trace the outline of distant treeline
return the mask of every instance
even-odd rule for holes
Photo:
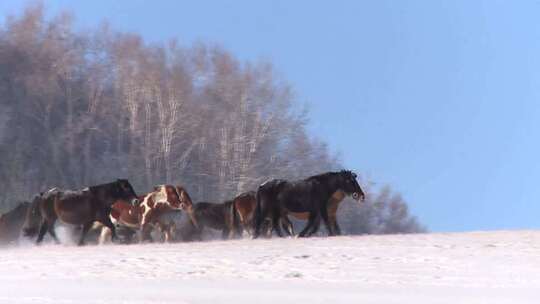
[[[29,6],[22,15],[8,18],[0,30],[0,210],[4,211],[16,203],[50,187],[76,188],[124,177],[128,178],[139,193],[150,189],[153,185],[167,183],[184,185],[195,201],[222,201],[247,190],[255,190],[259,184],[272,177],[295,179],[342,167],[339,160],[329,152],[325,143],[311,137],[306,133],[307,112],[297,103],[292,89],[286,81],[276,75],[271,64],[241,62],[223,48],[201,43],[186,48],[172,41],[162,45],[149,45],[137,34],[115,32],[105,25],[91,31],[75,32],[71,14],[60,14],[53,18],[45,18],[43,7]],[[362,208],[349,202],[340,209],[344,233],[366,233],[416,232],[422,229],[399,196],[393,196],[387,188],[380,193],[371,193]]]

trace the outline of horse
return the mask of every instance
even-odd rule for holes
[[[180,211],[185,211],[190,217],[195,224],[196,222],[193,216],[193,204],[189,195],[185,189],[181,186],[163,185],[155,186],[153,191],[139,197],[140,204],[134,205],[121,200],[116,201],[112,206],[110,217],[112,222],[119,226],[134,230],[140,230],[140,241],[152,241],[151,232],[154,226],[158,227],[164,235],[164,239],[167,243],[174,238],[175,224],[173,219],[169,216],[171,212]],[[102,241],[106,236],[106,231],[102,236]]]
[[[0,244],[7,244],[15,242],[18,239],[25,220],[25,215],[31,204],[28,202],[21,202],[16,205],[16,207],[0,216]]]
[[[300,237],[307,237],[318,231],[320,223],[320,219],[322,218],[331,236],[336,235],[335,227],[330,225],[327,205],[330,199],[337,191],[341,191],[346,195],[351,195],[356,201],[365,200],[365,195],[356,180],[356,174],[350,171],[343,170],[339,172],[329,172],[309,177],[303,180],[290,182],[285,180],[279,179],[271,180],[259,186],[257,193],[257,205],[255,211],[254,239],[260,235],[263,223],[266,219],[270,219],[272,227],[278,236],[283,237],[279,223],[288,222],[287,213],[291,212],[298,213],[308,213],[308,222],[304,229],[299,234]],[[287,228],[286,233],[293,234]]]
[[[120,199],[137,202],[137,196],[130,183],[124,179],[119,179],[114,182],[93,186],[77,191],[58,191],[46,196],[39,196],[38,201],[39,209],[42,219],[36,243],[40,244],[48,231],[55,241],[59,242],[54,229],[54,225],[57,219],[64,223],[74,225],[82,226],[81,234],[78,244],[83,245],[87,233],[93,225],[95,221],[99,222],[111,229],[112,239],[116,238],[115,228],[109,217],[111,206],[114,202]]]
[[[205,227],[222,231],[222,239],[232,238],[237,232],[237,228],[235,230],[233,201],[231,200],[222,203],[199,202],[194,205],[194,217],[199,226],[195,228],[193,223],[189,224],[192,232],[191,239],[195,235],[196,239],[202,240],[202,232]]]
[[[240,234],[244,231],[248,231],[248,234],[253,235],[254,223],[253,219],[255,210],[257,203],[255,190],[241,194],[233,200],[235,211],[234,215],[239,217],[239,224]],[[327,204],[328,216],[330,225],[334,230],[337,235],[341,235],[341,230],[337,221],[337,212],[339,205],[344,199],[346,196],[344,192],[338,189],[330,198]],[[294,235],[294,230],[292,224],[288,218],[285,216],[281,218],[281,226],[290,236]],[[288,212],[289,215],[299,220],[308,220],[309,212],[298,213],[292,212]],[[265,231],[268,233],[271,231]]]
[[[222,231],[222,239],[229,239],[241,236],[244,230],[251,234],[252,230],[252,226],[253,216],[256,204],[256,196],[254,191],[250,191],[241,194],[232,199],[220,204],[205,202],[200,202],[194,205],[194,211],[195,219],[199,224],[199,229],[192,229],[199,240],[201,240],[202,230],[206,227]]]
[[[337,235],[341,235],[341,229],[337,221],[337,211],[341,202],[345,199],[346,195],[342,190],[338,190],[331,196],[327,204],[327,210],[328,214],[329,224],[332,228],[336,236]],[[295,218],[299,220],[308,220],[309,214],[308,212],[300,213],[292,212],[288,212],[288,214]],[[291,231],[291,234],[294,235],[294,232],[291,221],[286,221],[281,223],[285,231]],[[328,230],[329,235],[332,233]]]

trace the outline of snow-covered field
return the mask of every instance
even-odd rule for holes
[[[540,231],[501,231],[464,233],[289,239],[218,241],[195,243],[93,246],[79,247],[63,245],[25,246],[0,249],[0,303],[293,303],[431,303],[539,303],[540,285]]]

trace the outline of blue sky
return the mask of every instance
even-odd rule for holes
[[[149,41],[157,42],[175,38],[186,45],[199,40],[221,44],[244,60],[271,60],[281,74],[295,86],[299,102],[309,103],[311,110],[310,132],[328,142],[334,151],[340,152],[346,165],[379,184],[389,184],[408,201],[414,214],[433,231],[540,228],[540,163],[538,159],[540,155],[540,1],[374,1],[109,1],[105,0],[83,1],[52,0],[44,2],[51,15],[65,8],[75,13],[77,27],[92,28],[106,18],[116,29],[141,33]],[[25,6],[24,0],[2,0],[0,4],[0,15],[16,14]]]

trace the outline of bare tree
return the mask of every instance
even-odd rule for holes
[[[0,207],[9,207],[18,199],[27,199],[35,193],[53,187],[78,188],[120,177],[128,178],[139,192],[146,192],[154,185],[164,183],[183,184],[196,200],[221,201],[256,187],[269,178],[296,179],[341,167],[339,159],[329,151],[325,143],[309,136],[306,130],[308,111],[298,104],[290,84],[276,75],[271,64],[265,62],[251,63],[241,62],[223,48],[201,43],[185,48],[172,41],[163,45],[147,45],[139,35],[115,32],[105,24],[96,30],[81,33],[73,30],[71,15],[63,14],[47,19],[41,6],[31,6],[20,16],[8,18],[5,26],[0,27],[0,155]],[[417,231],[418,226],[400,197],[382,191],[368,207],[350,209],[347,216],[351,233],[380,233]],[[366,226],[357,226],[358,218]]]

